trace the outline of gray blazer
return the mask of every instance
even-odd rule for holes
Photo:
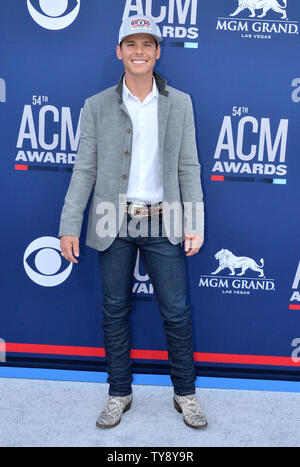
[[[132,122],[122,99],[123,74],[118,84],[86,99],[82,114],[80,143],[70,183],[63,206],[59,229],[59,237],[66,235],[80,236],[84,211],[92,192],[88,221],[87,245],[101,252],[110,246],[118,232],[122,231],[127,220],[124,211],[130,167],[130,157],[132,145]],[[170,210],[164,208],[163,217],[163,234],[167,236],[173,245],[183,241],[184,233],[198,233],[203,235],[204,225],[203,197],[200,178],[200,166],[197,153],[193,110],[191,100],[189,95],[167,85],[165,80],[154,71],[154,75],[159,92],[158,103],[158,127],[159,153],[163,161],[163,183],[164,203],[166,207],[173,203],[179,207],[180,213],[167,218],[166,215],[170,216]],[[101,208],[103,202],[111,202],[115,208],[115,231],[107,236],[99,236],[99,220],[108,213]],[[188,220],[193,223],[194,232],[185,224]],[[188,203],[192,211],[186,207]],[[175,220],[170,224],[169,219]]]

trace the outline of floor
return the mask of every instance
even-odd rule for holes
[[[133,385],[133,403],[131,409],[123,415],[121,423],[117,427],[110,429],[100,429],[95,426],[96,419],[107,399],[108,384],[101,383],[4,378],[0,378],[0,420],[0,447],[45,447],[49,446],[68,447],[76,446],[91,447],[99,446],[112,447],[163,447],[228,446],[239,447],[269,446],[300,447],[300,394],[296,393],[202,388],[197,388],[197,393],[200,404],[208,419],[208,427],[203,430],[191,429],[183,423],[181,415],[174,409],[172,401],[173,389],[165,386]]]

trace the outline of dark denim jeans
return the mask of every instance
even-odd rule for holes
[[[150,217],[148,221],[148,228],[149,236],[139,236],[135,238],[131,236],[123,237],[117,236],[109,248],[99,253],[99,259],[103,294],[104,298],[102,303],[103,317],[104,342],[107,366],[109,389],[109,395],[116,396],[125,396],[131,394],[132,390],[131,384],[133,379],[131,370],[130,347],[129,318],[131,307],[133,280],[133,275],[138,249],[147,273],[153,286],[163,321],[164,329],[166,335],[170,373],[175,393],[180,396],[194,394],[196,377],[190,311],[186,296],[186,276],[184,260],[184,253],[182,244],[173,245],[166,237],[162,237],[161,231],[162,217],[159,214],[159,237],[150,237]],[[127,221],[131,219],[128,214]]]

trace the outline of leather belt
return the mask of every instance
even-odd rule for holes
[[[125,211],[132,217],[148,217],[154,215],[160,214],[163,212],[162,203],[153,203],[153,205],[149,204],[134,202],[127,202],[127,204],[125,207]]]

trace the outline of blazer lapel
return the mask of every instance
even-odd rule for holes
[[[159,153],[162,160],[164,173],[164,179],[166,175],[165,172],[166,172],[165,168],[166,164],[165,165],[166,152],[164,149],[165,140],[167,123],[169,114],[170,106],[170,101],[168,97],[160,93],[159,92],[158,101],[158,139]]]

